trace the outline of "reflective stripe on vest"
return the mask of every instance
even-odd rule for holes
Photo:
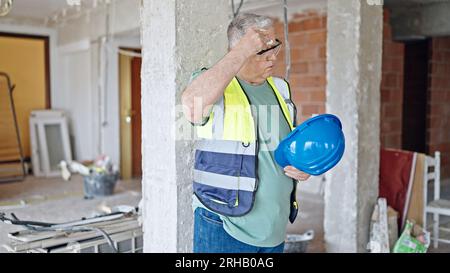
[[[222,98],[214,105],[208,121],[205,125],[197,127],[197,135],[199,139],[196,143],[193,189],[195,194],[203,205],[210,209],[223,215],[232,216],[239,216],[244,215],[250,211],[253,205],[258,184],[257,173],[257,156],[258,152],[257,125],[251,111],[251,103],[237,79],[233,78],[225,90]],[[292,131],[293,128],[292,114],[285,100],[290,98],[290,92],[287,84],[284,80],[270,77],[266,80],[272,88],[282,111]]]

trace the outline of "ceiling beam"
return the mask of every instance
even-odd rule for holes
[[[450,20],[448,20],[450,12],[450,1],[422,1],[414,0],[417,2],[424,2],[419,5],[412,5],[398,6],[386,5],[390,11],[390,21],[393,33],[393,38],[396,40],[411,40],[424,39],[428,37],[442,36],[446,36],[450,35]]]
[[[240,11],[241,12],[247,12],[259,14],[273,17],[281,19],[283,18],[283,0],[244,0],[244,3]],[[300,13],[306,10],[317,10],[326,11],[327,5],[327,0],[288,0],[288,17],[292,17],[295,13]],[[235,7],[239,4],[240,0],[235,0]],[[231,9],[231,3],[230,5],[230,11]]]

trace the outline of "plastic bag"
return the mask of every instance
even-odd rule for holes
[[[396,243],[393,250],[394,253],[426,253],[430,243],[430,233],[424,230],[419,226],[412,222],[408,220],[402,233],[399,239]]]

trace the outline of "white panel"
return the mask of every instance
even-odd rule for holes
[[[89,51],[79,51],[75,53],[61,56],[63,64],[62,92],[64,93],[65,102],[63,107],[67,112],[70,118],[70,130],[74,147],[74,154],[75,160],[87,160],[95,158],[92,136],[92,121],[95,117],[92,112],[91,101],[92,92],[91,87],[91,79],[90,75],[91,67]]]

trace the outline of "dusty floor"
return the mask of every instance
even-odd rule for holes
[[[0,184],[0,211],[8,214],[12,212],[19,218],[23,220],[30,220],[50,222],[56,223],[77,220],[83,217],[89,217],[104,212],[105,209],[120,205],[129,205],[137,207],[141,197],[141,188],[139,180],[119,181],[115,189],[115,194],[111,196],[92,199],[88,200],[84,199],[83,184],[81,176],[73,176],[71,181],[65,181],[60,178],[42,179],[29,176],[22,182],[17,182],[5,184]],[[23,229],[22,227],[9,225],[0,222],[0,252],[6,252],[6,250],[1,246],[9,241],[7,234],[11,232]]]
[[[299,213],[294,223],[292,224],[288,224],[287,231],[288,234],[301,234],[306,232],[309,230],[314,230],[314,239],[308,244],[307,248],[307,252],[312,253],[321,253],[325,251],[323,228],[324,206],[323,197],[319,194],[310,193],[302,191],[298,191],[297,198],[299,205]]]
[[[14,212],[20,219],[53,222],[64,222],[91,216],[100,213],[106,208],[111,208],[118,205],[126,205],[137,206],[141,198],[141,187],[140,180],[119,181],[116,187],[114,195],[107,197],[97,198],[89,200],[84,199],[82,178],[74,175],[71,181],[64,181],[60,178],[42,179],[28,176],[25,181],[5,184],[0,184],[0,212],[9,213]],[[323,226],[324,206],[323,195],[318,193],[299,190],[298,197],[300,208],[300,212],[294,224],[289,224],[287,230],[288,234],[301,234],[310,229],[314,230],[315,236],[308,246],[307,252],[316,253],[326,252],[323,240]],[[0,223],[0,246],[8,242],[7,233],[23,228]],[[450,245],[440,244],[438,249],[429,248],[429,252],[450,252]],[[450,185],[442,188],[442,197],[450,199]],[[4,248],[0,247],[0,252],[5,252]]]

